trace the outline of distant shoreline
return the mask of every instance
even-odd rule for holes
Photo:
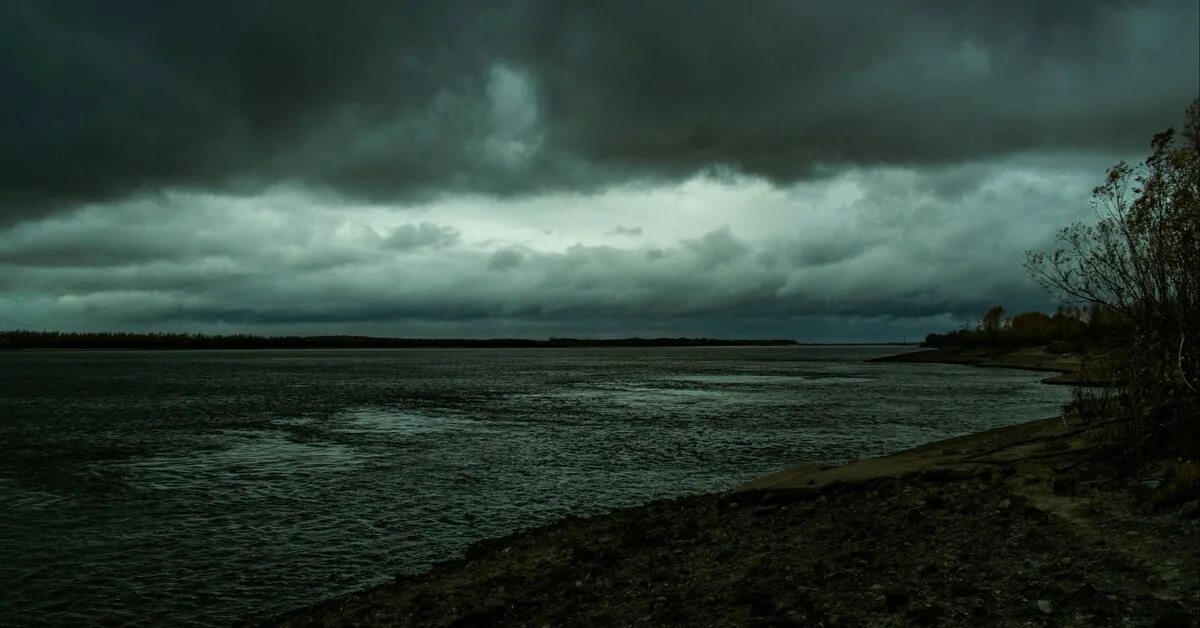
[[[925,363],[951,364],[973,366],[984,368],[1006,368],[1022,370],[1059,373],[1042,379],[1042,383],[1054,385],[1075,385],[1102,387],[1111,384],[1108,370],[1104,365],[1103,356],[1092,353],[1084,355],[1073,353],[1053,353],[1042,345],[1011,350],[1005,349],[968,349],[951,346],[885,356],[868,361],[873,362]]]
[[[787,347],[814,346],[910,346],[903,343],[803,343],[788,339],[740,339],[668,337],[648,338],[634,337],[615,339],[577,338],[550,338],[545,340],[517,338],[472,339],[468,338],[401,338],[358,336],[256,336],[242,335],[158,334],[30,332],[31,331],[0,331],[0,350],[18,351],[24,350],[219,350],[320,349],[391,349],[574,348],[639,347]]]

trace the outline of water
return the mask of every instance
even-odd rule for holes
[[[765,473],[802,462],[834,462],[891,452],[940,438],[1056,414],[1069,390],[1037,383],[1043,374],[943,365],[864,363],[894,348],[784,348],[137,352],[0,353],[0,624],[104,623],[223,625],[238,619],[256,619],[415,571],[458,554],[472,541],[550,522],[567,514],[592,514],[657,498],[730,488]]]

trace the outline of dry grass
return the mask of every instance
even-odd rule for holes
[[[1180,461],[1171,465],[1167,470],[1161,483],[1156,490],[1152,498],[1151,507],[1153,511],[1159,511],[1174,505],[1194,499],[1200,499],[1200,462],[1192,461]]]

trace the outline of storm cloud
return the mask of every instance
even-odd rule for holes
[[[0,129],[9,148],[0,154],[0,205],[9,221],[85,201],[104,200],[165,186],[240,191],[289,180],[363,199],[405,199],[452,190],[512,194],[658,178],[683,179],[715,166],[786,182],[845,165],[944,163],[1043,148],[1129,151],[1172,122],[1198,89],[1197,3],[1187,0],[1145,3],[943,2],[841,4],[767,1],[741,7],[719,2],[555,2],[342,3],[312,2],[111,3],[15,1],[0,7],[0,80],[9,96],[0,103]]]
[[[250,199],[229,195],[182,193],[88,208],[64,218],[24,224],[0,236],[0,296],[0,328],[58,319],[77,328],[321,330],[404,330],[409,333],[500,334],[513,328],[551,333],[598,332],[672,333],[681,328],[707,334],[756,331],[782,336],[813,318],[881,318],[883,334],[928,320],[965,321],[998,299],[1014,307],[1047,305],[1043,296],[1013,268],[1024,246],[1049,237],[1044,221],[1067,221],[1082,211],[1069,200],[1084,195],[1093,182],[1087,170],[1045,176],[1037,163],[1010,163],[951,200],[930,191],[947,173],[925,174],[913,169],[854,170],[830,179],[782,189],[755,178],[721,181],[699,178],[664,189],[618,188],[599,195],[544,197],[536,202],[449,199],[400,212],[366,205],[311,205],[305,194],[279,191]],[[615,247],[603,220],[638,215],[644,220],[642,236]],[[670,204],[689,207],[689,225],[677,225]],[[565,207],[553,229],[544,229],[548,207]],[[646,216],[637,201],[659,209],[659,217]],[[961,202],[977,208],[977,214],[961,216]]]
[[[458,334],[680,333],[796,335],[794,327],[880,326],[883,335],[931,324],[959,324],[993,301],[1039,308],[1048,305],[1018,270],[1020,252],[1046,244],[1055,227],[1087,216],[1087,194],[1113,160],[1141,155],[1152,134],[1173,124],[1200,89],[1200,10],[1196,2],[920,2],[908,3],[539,1],[98,3],[19,0],[0,5],[0,251],[0,326]]]

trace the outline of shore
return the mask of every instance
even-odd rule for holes
[[[1072,425],[1056,417],[952,438],[891,455],[835,467],[800,466],[766,476],[731,491],[655,502],[585,519],[573,519],[473,545],[464,558],[441,563],[429,571],[281,615],[267,624],[281,626],[389,625],[411,626],[558,625],[839,626],[975,625],[1088,626],[1103,625],[1200,626],[1200,502],[1195,485],[1181,490],[1164,465],[1139,482],[1116,479],[1093,454],[1095,437],[1107,427]]]
[[[1082,355],[1074,353],[1059,354],[1048,351],[1046,347],[1039,346],[1013,350],[999,349],[967,349],[959,347],[945,347],[897,354],[871,360],[876,362],[932,363],[968,365],[989,368],[1006,368],[1059,373],[1041,380],[1045,384],[1063,385],[1108,386],[1108,372],[1103,366],[1103,356]]]

